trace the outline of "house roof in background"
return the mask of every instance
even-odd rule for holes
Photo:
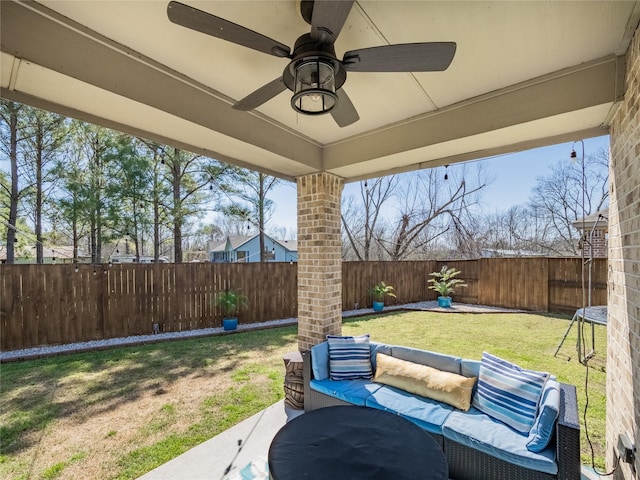
[[[210,252],[221,252],[226,250],[228,243],[232,250],[236,250],[245,244],[258,236],[258,233],[250,236],[245,236],[239,235],[233,236],[229,236],[223,240],[219,241],[212,241],[210,244]],[[271,242],[276,242],[284,248],[290,251],[297,251],[297,240],[280,240],[274,239],[268,235],[264,236]]]
[[[584,218],[584,225],[585,229],[589,230],[593,228],[597,224],[599,228],[604,230],[608,230],[608,222],[609,208],[605,208],[585,217]],[[579,219],[571,223],[574,227],[579,230],[583,228],[583,219]]]

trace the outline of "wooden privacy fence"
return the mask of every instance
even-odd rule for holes
[[[0,348],[5,351],[44,345],[61,344],[152,333],[155,323],[161,332],[192,330],[220,326],[222,317],[214,303],[215,293],[230,287],[240,290],[248,297],[249,307],[239,314],[240,323],[252,323],[297,316],[297,265],[286,263],[242,263],[230,264],[188,263],[184,264],[58,265],[0,265]],[[427,287],[428,274],[446,265],[457,268],[468,285],[454,296],[454,302],[489,305],[538,311],[572,313],[582,305],[581,262],[580,258],[512,258],[455,261],[343,262],[343,310],[368,307],[371,303],[370,288],[381,280],[395,287],[398,299],[387,298],[386,304],[401,304],[435,299],[438,295]],[[592,267],[592,305],[606,305],[607,259],[596,259]]]

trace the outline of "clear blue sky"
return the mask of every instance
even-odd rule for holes
[[[486,174],[494,179],[483,194],[483,210],[489,214],[506,210],[512,206],[526,203],[535,184],[537,177],[548,175],[553,164],[570,161],[570,155],[573,143],[571,142],[510,154],[480,160],[486,169]],[[296,232],[296,216],[297,210],[295,184],[285,182],[275,190],[270,197],[276,204],[276,211],[269,224],[269,229],[277,226],[286,227],[289,232]],[[595,154],[601,147],[608,151],[609,143],[609,135],[584,140],[585,156]],[[359,191],[359,182],[346,184],[343,195],[353,195]],[[579,156],[583,153],[579,143],[574,147]]]

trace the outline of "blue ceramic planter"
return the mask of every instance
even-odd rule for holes
[[[379,312],[383,311],[384,307],[384,302],[381,302],[373,301],[373,308],[374,312]]]
[[[236,330],[237,328],[238,323],[238,319],[236,318],[224,318],[223,321],[223,330],[227,331]]]
[[[451,301],[452,301],[451,297],[445,297],[442,296],[438,297],[438,303],[439,307],[444,308],[451,308]]]

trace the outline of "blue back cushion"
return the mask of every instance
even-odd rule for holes
[[[329,378],[329,351],[327,342],[323,342],[311,347],[312,372],[314,380],[325,380]]]
[[[372,375],[372,368],[370,354],[370,343],[369,334],[358,336],[336,336],[328,335],[327,339],[329,347],[329,375],[332,380],[348,380],[362,378],[367,379],[371,379]]]
[[[410,347],[393,345],[391,348],[391,356],[399,359],[432,367],[444,371],[457,374],[461,373],[460,367],[461,363],[461,358],[436,352],[433,352]]]
[[[541,398],[539,412],[531,429],[526,446],[529,451],[536,452],[540,452],[546,448],[552,438],[555,428],[556,421],[558,417],[560,405],[560,391],[559,384],[555,378],[551,376],[544,388]]]
[[[525,369],[483,351],[476,394],[473,399],[473,406],[479,410],[504,423],[520,433],[528,435],[535,421],[540,398],[549,374]]]

